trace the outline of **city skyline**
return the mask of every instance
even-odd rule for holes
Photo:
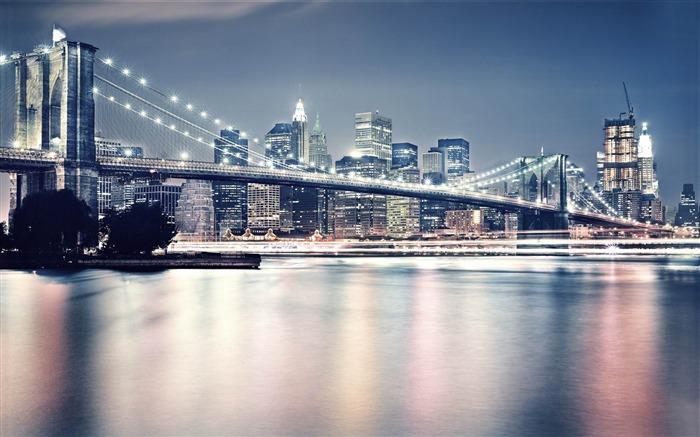
[[[308,114],[320,113],[334,162],[354,149],[353,113],[378,110],[393,121],[393,141],[417,144],[421,153],[437,145],[438,138],[465,138],[470,143],[474,171],[499,162],[502,156],[533,155],[541,150],[570,154],[572,160],[583,167],[589,182],[595,182],[595,153],[603,149],[603,120],[627,109],[621,80],[626,80],[638,122],[648,122],[659,173],[661,200],[666,205],[676,204],[682,183],[698,183],[698,130],[697,5],[689,4],[495,4],[402,4],[390,3],[354,5],[331,3],[209,5],[194,16],[178,13],[195,9],[194,4],[178,4],[170,11],[134,19],[148,4],[121,6],[133,16],[125,17],[125,12],[108,17],[115,4],[86,4],[79,14],[72,3],[47,4],[1,3],[0,52],[29,51],[35,45],[49,42],[51,23],[58,23],[68,32],[68,39],[85,41],[99,47],[101,56],[111,56],[145,73],[164,90],[176,90],[219,113],[231,116],[238,126],[261,138],[277,122],[290,122],[300,83]],[[310,41],[308,49],[276,50],[282,69],[270,68],[269,56],[285,42],[291,24],[299,25],[302,39]],[[383,19],[399,20],[406,25],[390,33],[378,26]],[[232,52],[232,68],[212,52],[223,47]],[[222,40],[247,34],[235,48]],[[357,67],[351,60],[364,53],[368,64]],[[326,37],[310,38],[313,31],[327,30]],[[444,23],[443,32],[434,31],[436,23]],[[99,9],[105,13],[102,21],[95,15]],[[492,28],[476,23],[478,16]],[[183,35],[183,25],[193,30]],[[226,98],[221,97],[222,86],[226,88]],[[598,18],[601,9],[609,14]],[[349,17],[337,26],[342,15]]]

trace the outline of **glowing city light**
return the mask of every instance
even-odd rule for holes
[[[139,81],[140,84],[145,86],[147,84],[147,80],[144,78],[140,78]]]
[[[113,60],[110,58],[108,58],[104,60],[104,63],[110,66],[113,64]]]
[[[125,76],[129,76],[130,74],[130,70],[128,68],[124,68],[122,71],[122,72]]]
[[[185,160],[188,159],[189,156],[187,152],[182,152],[180,155],[181,159]]]

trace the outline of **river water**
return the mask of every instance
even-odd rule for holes
[[[700,259],[684,259],[515,257],[295,258],[264,259],[260,270],[175,270],[150,273],[128,273],[105,270],[24,272],[0,271],[1,435],[168,435],[465,435],[698,436]]]

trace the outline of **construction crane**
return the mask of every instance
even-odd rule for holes
[[[623,80],[623,86],[625,93],[626,100],[628,109],[628,113],[629,119],[632,119],[634,116],[634,112],[633,108],[630,104],[628,93],[625,82]]]

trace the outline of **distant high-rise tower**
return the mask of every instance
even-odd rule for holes
[[[357,193],[349,191],[338,191],[335,195],[335,238],[344,238],[387,235],[387,228],[386,195]],[[373,178],[378,178],[387,174],[386,161],[375,156],[367,156],[357,157],[345,156],[335,164],[337,174],[352,176],[356,175]]]
[[[391,118],[379,115],[378,111],[374,112],[357,113],[355,116],[355,147],[357,152],[364,156],[374,156],[379,158],[385,160],[388,168],[392,158],[392,122]]]
[[[439,200],[433,200],[421,199],[420,204],[420,232],[432,232],[445,226],[445,212],[448,206],[447,202]],[[437,185],[446,182],[445,173],[445,154],[434,147],[430,151],[423,154],[423,158],[422,179],[424,184],[432,184]]]
[[[458,179],[469,172],[470,158],[470,147],[469,142],[461,138],[454,138],[450,139],[438,139],[438,150],[442,152],[445,156],[445,167],[444,171],[448,182]]]
[[[326,135],[321,126],[318,112],[315,124],[309,136],[309,164],[322,170],[328,171],[332,166],[332,159],[327,150],[327,140]]]
[[[305,113],[303,104],[300,98],[297,103],[292,122],[291,149],[292,158],[302,162],[308,163],[310,153],[309,148],[309,133],[307,127],[307,117]]]
[[[627,119],[605,119],[605,138],[604,145],[605,159],[604,164],[603,191],[612,191],[616,189],[626,191],[639,189],[639,183],[637,163],[638,157],[637,141],[635,137],[635,119],[631,116]]]
[[[675,221],[676,226],[696,227],[700,226],[698,210],[698,204],[696,200],[693,184],[684,184],[682,193],[681,194],[681,201],[678,205]]]
[[[241,182],[227,182],[213,181],[212,183],[215,223],[217,235],[222,235],[229,229],[236,234],[240,234],[247,226],[247,190],[248,184]],[[240,130],[231,130],[225,129],[220,132],[221,138],[215,140],[214,163],[243,166],[248,165],[248,140],[240,137]]]
[[[654,193],[658,195],[658,183],[655,177],[652,143],[652,137],[648,133],[647,123],[646,122],[642,124],[642,133],[639,138],[638,147],[638,165],[640,181],[640,187],[644,194]]]
[[[283,163],[290,159],[296,159],[292,152],[292,125],[288,123],[278,123],[265,135],[265,156],[273,160],[276,164]]]
[[[413,167],[418,168],[418,146],[410,143],[394,143],[392,146],[391,169],[394,170],[406,167]]]
[[[182,190],[175,211],[175,221],[179,232],[192,239],[197,240],[207,240],[215,237],[214,218],[212,196],[212,182],[203,180],[187,180],[182,186]]]
[[[633,110],[628,101],[628,113],[622,113],[618,119],[605,119],[604,129],[605,133],[604,145],[603,180],[602,193],[603,197],[622,218],[637,220],[641,218],[641,209],[642,193],[640,189],[640,183],[638,161],[638,145],[635,136],[635,122]],[[624,114],[629,116],[623,119]]]

